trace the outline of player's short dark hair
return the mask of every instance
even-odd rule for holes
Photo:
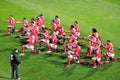
[[[96,28],[92,28],[92,32],[97,32],[97,29]]]
[[[112,42],[109,40],[107,40],[107,42]]]
[[[40,14],[39,17],[44,15],[42,14]]]
[[[27,19],[25,17],[22,19]]]
[[[15,48],[12,53],[12,54],[15,53],[16,49],[17,50],[19,49]]]
[[[78,21],[73,22],[76,23],[78,24]]]
[[[70,28],[74,28],[73,24],[72,26],[71,24]]]
[[[57,15],[54,17],[59,18],[59,16]]]
[[[15,51],[19,49],[16,48],[12,51]]]

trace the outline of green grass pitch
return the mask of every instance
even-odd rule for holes
[[[91,30],[93,27],[97,28],[97,29],[101,36],[102,41],[107,41],[105,40],[109,39],[113,42],[115,52],[117,57],[120,56],[120,52],[117,47],[120,47],[120,34],[119,36],[120,28],[120,1],[118,0],[1,0],[0,3],[0,20],[4,19],[8,19],[10,14],[12,14],[17,21],[21,21],[23,17],[25,17],[29,20],[34,16],[43,13],[45,18],[46,27],[51,27],[51,25],[48,25],[54,17],[55,15],[59,15],[61,20],[62,20],[62,24],[65,30],[68,30],[68,26],[72,24],[76,20],[78,21],[80,26],[81,32],[81,36],[86,36],[90,34],[91,34]],[[64,59],[64,55],[59,52],[55,52],[48,54],[47,55],[47,50],[41,52],[41,54],[31,54],[29,50],[25,50],[26,54],[24,57],[20,57],[20,61],[21,60],[23,64],[22,63],[19,67],[20,76],[21,80],[120,80],[120,62],[116,61],[117,62],[112,62],[105,65],[100,66],[96,69],[93,69],[92,66],[86,66],[80,65],[73,63],[70,68],[67,68],[65,62],[66,64],[67,60],[65,57]],[[11,51],[15,48],[18,48],[20,52],[21,50],[21,42],[20,44],[21,39],[17,38],[14,37],[18,35],[18,33],[16,33],[10,36],[6,36],[7,28],[8,23],[7,23],[0,21],[0,31],[1,29],[0,38],[0,80],[10,80],[11,76],[11,68],[9,63],[9,59]],[[16,26],[18,30],[22,25],[18,24]],[[85,49],[81,50],[81,54],[85,54]],[[46,49],[46,46],[43,46],[44,49]]]

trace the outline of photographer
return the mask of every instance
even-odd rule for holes
[[[14,49],[10,56],[10,60],[12,72],[12,80],[14,80],[14,72],[16,72],[16,80],[17,80],[21,79],[19,77],[18,69],[18,65],[21,64],[21,63],[18,58],[18,49]]]

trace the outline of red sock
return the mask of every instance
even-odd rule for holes
[[[10,34],[11,33],[9,27],[8,30],[7,34]]]
[[[22,33],[22,29],[21,29],[19,30],[17,31],[21,33]]]
[[[68,66],[72,65],[71,64],[71,58],[68,57],[67,61],[68,59]]]
[[[54,50],[58,51],[61,49],[57,48]]]
[[[40,51],[38,50],[32,50],[33,53],[38,53]]]
[[[88,49],[87,47],[87,54],[90,58],[92,55],[92,54],[89,47]]]
[[[51,51],[51,48],[49,44],[48,47],[48,51]]]
[[[106,61],[108,61],[108,57],[105,53],[103,56],[104,56]]]
[[[95,65],[96,67],[96,60],[93,59],[92,62],[94,67]]]
[[[78,53],[79,57],[81,57],[81,49]]]
[[[80,62],[80,64],[89,64],[86,62]]]
[[[112,58],[113,61],[119,60],[119,58]]]
[[[100,65],[106,64],[103,62],[99,62],[99,66]]]
[[[66,45],[63,46],[64,53],[66,53]]]
[[[92,55],[91,50],[89,53],[90,58]]]
[[[24,54],[24,46],[22,46],[22,54]]]

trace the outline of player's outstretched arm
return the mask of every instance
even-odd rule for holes
[[[4,20],[4,19],[1,21],[5,22],[9,22],[9,20]]]

